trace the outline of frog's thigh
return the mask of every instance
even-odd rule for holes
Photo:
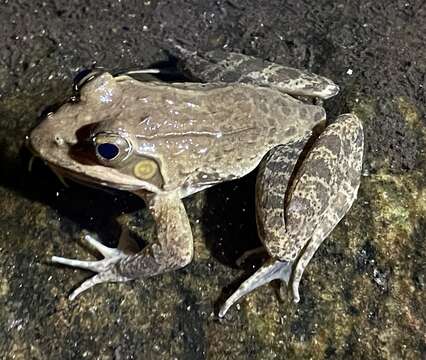
[[[330,126],[324,133],[325,138],[330,132],[333,136],[339,132],[342,142],[342,150],[339,162],[342,167],[345,171],[342,173],[337,172],[338,176],[339,185],[336,192],[331,198],[330,205],[324,214],[321,221],[316,228],[309,242],[297,261],[293,274],[292,285],[294,301],[298,302],[300,298],[299,293],[299,286],[301,278],[306,267],[319,247],[345,215],[352,205],[355,199],[359,187],[362,164],[363,146],[363,131],[361,122],[355,115],[349,114],[345,114],[338,117],[335,123]]]
[[[286,230],[285,218],[284,214],[285,208],[285,200],[286,192],[290,182],[291,177],[301,153],[310,136],[310,133],[298,141],[288,144],[279,146],[271,150],[262,161],[258,171],[256,186],[256,217],[259,236],[271,256],[277,255],[279,245]]]

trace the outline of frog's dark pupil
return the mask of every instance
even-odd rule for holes
[[[119,153],[119,149],[115,144],[109,143],[102,143],[97,146],[97,151],[100,156],[105,159],[110,160],[114,159],[118,154]]]

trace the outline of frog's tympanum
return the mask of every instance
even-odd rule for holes
[[[168,83],[157,81],[139,81],[127,74],[114,76],[107,72],[98,73],[80,87],[78,101],[70,101],[48,116],[30,135],[31,148],[58,173],[78,181],[130,191],[145,201],[156,223],[157,239],[138,253],[130,253],[104,246],[89,235],[85,239],[105,257],[98,261],[82,261],[53,256],[53,262],[90,270],[97,273],[70,294],[71,299],[96,284],[107,282],[120,282],[149,277],[186,266],[193,258],[193,242],[190,225],[181,199],[222,182],[242,177],[257,168],[256,201],[258,233],[270,259],[239,287],[225,303],[219,313],[220,318],[242,296],[272,280],[279,279],[291,286],[295,302],[299,300],[299,283],[305,268],[320,245],[351,207],[359,188],[363,150],[363,131],[361,121],[353,114],[342,115],[324,129],[326,111],[311,99],[326,99],[337,94],[339,89],[332,81],[317,75],[239,54],[216,51],[202,55],[186,53],[183,57],[181,70],[194,82]]]

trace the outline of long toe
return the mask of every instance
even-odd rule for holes
[[[106,258],[110,258],[118,256],[123,253],[122,252],[122,251],[116,248],[111,248],[104,245],[89,234],[84,235],[84,240]]]
[[[132,279],[126,278],[117,274],[110,270],[105,272],[98,274],[88,279],[81,284],[78,288],[73,291],[69,297],[70,300],[74,300],[78,295],[96,285],[107,282],[124,282]]]
[[[281,261],[277,260],[269,260],[257,271],[249,278],[241,284],[239,288],[228,298],[220,310],[218,316],[222,318],[233,304],[234,304],[242,297],[259,287],[268,283],[273,280],[281,280],[287,284],[288,284],[291,275],[292,267],[292,262]]]
[[[62,257],[52,256],[51,259],[52,262],[72,267],[75,267],[88,270],[95,272],[99,272],[103,269],[100,269],[101,261],[89,261],[73,259],[66,258]]]

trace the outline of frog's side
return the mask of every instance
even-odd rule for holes
[[[191,261],[193,253],[192,235],[182,198],[220,182],[242,177],[261,164],[256,187],[258,233],[272,258],[239,288],[225,304],[219,315],[223,316],[227,310],[238,298],[257,287],[279,277],[287,283],[294,269],[293,292],[298,301],[298,284],[304,269],[318,247],[348,210],[355,198],[359,184],[363,143],[361,123],[354,115],[343,115],[322,134],[307,153],[297,161],[314,127],[326,119],[323,107],[306,104],[287,94],[327,98],[338,92],[337,86],[325,78],[238,54],[211,53],[204,57],[183,52],[186,72],[202,82],[214,77],[215,82],[207,84],[197,83],[169,84],[154,82],[140,82],[125,75],[114,77],[105,72],[82,87],[79,102],[66,104],[40,124],[31,134],[31,144],[35,152],[59,173],[78,180],[130,191],[142,197],[148,205],[157,225],[157,240],[138,253],[132,254],[105,247],[90,236],[85,237],[105,258],[98,261],[83,261],[54,257],[52,261],[95,271],[96,275],[85,282],[71,294],[71,298],[98,283],[147,277],[185,266]]]

